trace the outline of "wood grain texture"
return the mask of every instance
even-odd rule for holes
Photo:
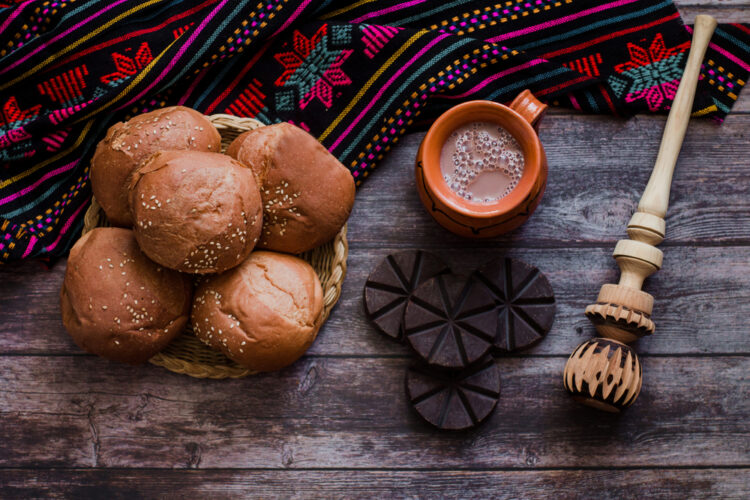
[[[197,380],[148,366],[132,368],[91,357],[35,357],[5,356],[0,358],[0,419],[0,467],[280,468],[519,468],[599,467],[750,466],[750,407],[750,357],[684,358],[643,358],[645,380],[639,402],[618,419],[594,412],[568,399],[560,381],[565,358],[500,359],[501,397],[495,412],[474,432],[445,433],[429,427],[410,409],[403,390],[407,359],[318,358],[305,360],[282,372],[235,380]]]
[[[747,318],[750,314],[750,251],[746,246],[726,247],[664,247],[667,265],[646,283],[645,290],[659,298],[654,311],[657,333],[639,341],[636,347],[640,355],[671,354],[749,353]],[[551,330],[544,341],[522,354],[568,356],[573,348],[596,332],[583,313],[585,308],[596,297],[601,284],[616,280],[618,272],[615,261],[611,257],[612,247],[578,248],[531,248],[497,249],[490,247],[459,247],[447,244],[433,250],[458,272],[465,272],[491,259],[506,255],[522,259],[539,268],[549,279],[557,300],[557,313]],[[58,295],[66,263],[60,262],[49,272],[41,271],[33,264],[0,270],[0,281],[4,282],[0,299],[3,320],[0,324],[0,352],[35,354],[81,354],[62,327],[59,314]],[[378,333],[366,318],[362,302],[362,291],[369,272],[387,254],[400,248],[420,248],[420,242],[416,239],[407,246],[384,246],[370,250],[360,243],[351,246],[347,274],[340,300],[308,353],[316,355],[406,355],[409,351]]]
[[[99,498],[108,500],[199,498],[223,499],[248,498],[344,498],[348,499],[397,498],[491,498],[495,499],[546,498],[553,490],[555,499],[596,498],[602,500],[697,498],[745,499],[750,492],[750,469],[611,470],[477,471],[266,471],[191,470],[187,471],[153,470],[78,470],[0,470],[0,488],[6,499],[35,497],[60,498]]]
[[[714,8],[723,8],[727,7],[747,5],[747,0],[674,0],[673,3],[677,6],[679,11],[681,12],[687,7]],[[746,21],[748,16],[746,14],[743,19]]]
[[[635,206],[653,165],[665,116],[640,116],[628,121],[552,109],[542,123],[541,136],[550,159],[549,189],[530,222],[510,235],[486,242],[468,242],[438,228],[423,209],[414,190],[413,159],[422,134],[408,135],[359,192],[351,222],[349,271],[341,300],[308,356],[284,372],[237,380],[195,380],[152,366],[126,367],[81,354],[61,328],[57,296],[66,264],[62,261],[47,273],[35,262],[0,270],[0,498],[229,498],[246,497],[359,498],[428,497],[561,498],[748,498],[750,494],[750,353],[747,344],[750,309],[750,155],[750,99],[745,91],[723,126],[699,120],[691,122],[675,174],[668,219],[664,269],[647,281],[645,289],[659,298],[654,313],[657,333],[636,343],[647,376],[639,402],[619,417],[595,414],[569,400],[560,381],[568,352],[595,332],[582,313],[601,285],[618,277],[611,252]],[[503,254],[522,258],[546,272],[558,297],[558,314],[547,340],[520,356],[501,358],[502,386],[499,407],[483,427],[468,433],[442,434],[427,426],[409,409],[402,386],[408,351],[377,334],[364,318],[361,302],[362,286],[373,264],[392,250],[427,247],[462,270]],[[721,22],[750,22],[748,0],[677,0],[678,9],[689,23],[699,13],[711,14]]]
[[[482,242],[485,247],[561,247],[595,244],[613,248],[615,242],[625,236],[625,225],[634,211],[654,164],[665,119],[661,116],[639,116],[626,121],[608,117],[579,115],[575,116],[550,116],[542,120],[540,134],[549,158],[549,173],[547,189],[538,209],[524,225],[511,233]],[[750,121],[749,115],[732,115],[723,125],[697,120],[691,122],[675,172],[667,221],[667,244],[747,244],[750,240],[750,198],[747,194],[750,171],[750,142],[746,139]],[[452,247],[457,248],[478,244],[441,229],[421,205],[416,192],[414,176],[414,153],[421,140],[422,133],[408,135],[400,146],[393,150],[358,193],[355,212],[349,226],[349,242],[370,247],[418,244],[430,248]]]

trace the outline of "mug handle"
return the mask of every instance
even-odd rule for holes
[[[527,121],[531,124],[534,130],[538,132],[538,128],[539,122],[548,108],[548,106],[540,101],[532,94],[530,90],[526,89],[517,96],[511,103],[509,107],[518,113]]]

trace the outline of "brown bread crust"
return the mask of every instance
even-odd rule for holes
[[[120,228],[95,228],[82,237],[71,249],[61,292],[62,322],[76,344],[86,351],[114,361],[135,364],[143,363],[160,351],[175,337],[182,332],[187,324],[192,295],[192,284],[190,276],[166,269],[148,259],[139,249],[132,231]]]
[[[129,193],[136,238],[143,252],[153,260],[166,267],[184,272],[200,274],[221,272],[236,266],[248,256],[258,240],[262,226],[262,207],[260,194],[252,171],[232,158],[223,154],[191,151],[166,151],[153,154],[132,175]]]
[[[288,123],[280,123],[241,134],[230,145],[226,153],[253,169],[260,183],[265,217],[262,235],[258,246],[262,248],[296,254],[315,248],[331,240],[346,222],[352,209],[355,195],[355,186],[351,173],[312,136],[303,130]]]
[[[129,227],[133,225],[127,202],[127,191],[129,175],[150,155],[161,150],[187,150],[220,152],[221,138],[217,130],[204,115],[192,109],[180,106],[174,106],[160,109],[136,116],[126,122],[119,122],[110,127],[104,139],[98,144],[91,162],[91,184],[94,195],[112,224],[116,226]]]
[[[321,284],[312,267],[305,261],[294,256],[266,251],[256,251],[239,266],[225,273],[204,279],[198,286],[193,303],[191,318],[196,337],[241,365],[256,371],[272,371],[288,366],[302,356],[313,342],[322,323],[323,295]]]

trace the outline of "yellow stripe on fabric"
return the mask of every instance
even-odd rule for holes
[[[340,122],[351,110],[355,105],[369,89],[372,85],[395,60],[402,55],[405,50],[409,47],[419,38],[429,32],[424,30],[415,34],[395,53],[386,61],[370,79],[359,91],[337,118],[331,124],[319,137],[319,141],[324,140],[336,127]]]
[[[118,96],[104,105],[100,108],[81,118],[83,120],[100,112],[114,104],[128,94],[131,89],[143,80],[153,67],[164,55],[178,39],[175,39],[155,58],[148,64]]]
[[[691,114],[692,117],[698,117],[703,116],[712,112],[718,111],[718,109],[716,105],[711,105],[707,107],[696,111]]]
[[[136,12],[157,3],[163,2],[165,0],[152,0],[147,2],[142,3],[135,7],[114,18],[109,21],[78,40],[57,53],[52,55],[36,66],[17,78],[0,86],[0,91],[33,74],[40,69],[83,43],[107,29],[114,24]]]
[[[74,144],[70,147],[56,155],[25,171],[11,178],[0,183],[0,189],[2,189],[13,183],[30,175],[51,163],[56,161],[70,153],[81,144],[91,128],[95,120],[92,120],[87,123],[82,132]]]
[[[347,6],[332,12],[318,18],[324,20],[346,12],[362,5],[374,2],[378,0],[361,0],[359,1]]]

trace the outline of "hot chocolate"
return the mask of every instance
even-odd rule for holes
[[[461,126],[452,132],[441,148],[440,162],[441,172],[446,183],[455,193],[467,200],[477,203],[492,203],[506,196],[515,188],[522,176],[524,167],[524,158],[522,149],[516,140],[507,130],[491,122],[472,122]]]

